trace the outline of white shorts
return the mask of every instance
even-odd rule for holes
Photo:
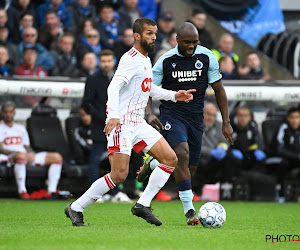
[[[40,152],[35,154],[35,158],[32,164],[32,166],[44,166],[45,162],[45,157],[46,159],[47,152]]]
[[[158,140],[162,138],[161,134],[151,126],[145,122],[143,122],[136,126],[125,125],[121,125],[120,131],[113,130],[109,136],[107,137],[108,141],[108,156],[112,153],[121,153],[126,154],[130,156],[132,148],[137,154],[141,152],[147,153]]]
[[[0,163],[7,162],[9,161],[9,157],[7,155],[1,154],[0,155]]]

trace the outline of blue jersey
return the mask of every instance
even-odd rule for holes
[[[208,84],[212,84],[221,80],[222,76],[219,71],[219,64],[213,52],[206,48],[198,45],[192,57],[185,57],[178,53],[178,46],[162,55],[154,66],[153,69],[153,83],[157,85],[162,85],[163,88],[175,91],[181,90],[196,89],[196,92],[193,93],[194,99],[188,103],[182,102],[161,101],[161,110],[184,116],[191,114],[198,114],[203,113],[205,95]]]

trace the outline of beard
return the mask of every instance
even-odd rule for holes
[[[151,53],[155,51],[155,46],[147,43],[145,40],[144,41],[142,36],[141,42],[141,46],[146,52]]]

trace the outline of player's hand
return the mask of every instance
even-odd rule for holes
[[[222,132],[226,140],[230,142],[231,145],[234,145],[233,134],[233,130],[231,125],[229,121],[227,122],[223,122],[222,127]]]
[[[159,131],[164,129],[164,127],[158,118],[158,117],[153,114],[149,115],[148,114],[147,119],[148,123],[157,130]]]
[[[119,130],[120,126],[120,119],[112,118],[110,119],[109,119],[103,131],[107,137],[108,136],[109,136],[113,129],[116,128],[117,132]]]
[[[175,95],[175,100],[178,101],[183,101],[187,103],[192,100],[193,100],[193,95],[190,93],[195,92],[196,92],[196,89],[192,89],[188,90],[179,90]]]

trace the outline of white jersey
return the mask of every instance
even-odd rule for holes
[[[144,118],[144,111],[148,101],[150,94],[151,87],[153,74],[152,73],[152,65],[149,57],[146,57],[133,47],[121,57],[118,67],[113,78],[116,80],[121,80],[126,83],[121,87],[119,94],[119,112],[118,110],[119,117],[113,117],[113,114],[110,114],[110,101],[114,100],[109,100],[107,104],[107,114],[108,118],[119,118],[121,124],[131,125],[135,126],[142,122]]]
[[[3,144],[3,148],[7,150],[21,152],[26,152],[24,145],[30,145],[30,142],[28,134],[24,126],[20,124],[14,122],[12,127],[7,126],[2,120],[0,123],[0,140]]]

